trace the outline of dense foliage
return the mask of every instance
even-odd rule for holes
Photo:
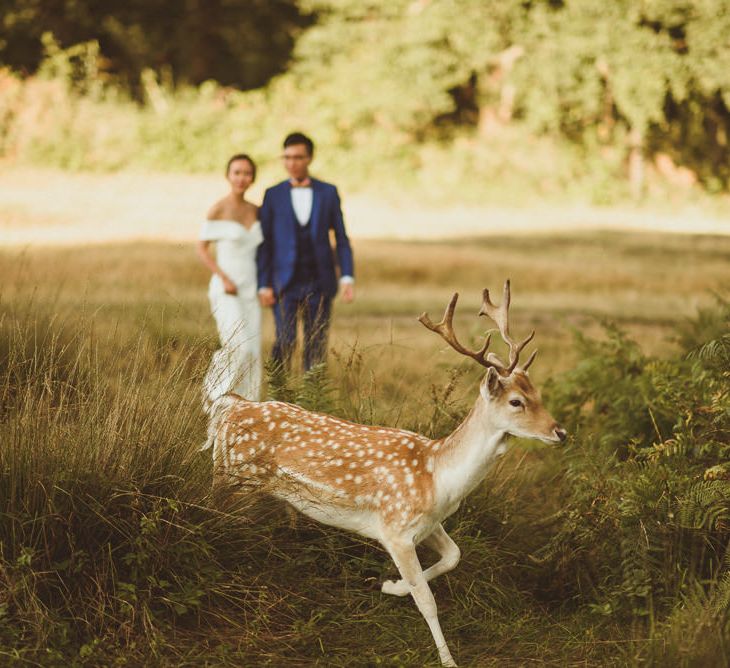
[[[614,327],[609,330],[609,340],[601,342],[580,339],[582,359],[576,368],[551,384],[550,395],[556,409],[571,426],[581,447],[570,452],[565,473],[564,506],[551,521],[556,531],[540,552],[540,559],[550,563],[562,595],[570,594],[602,616],[645,619],[661,638],[646,651],[674,665],[690,656],[695,665],[719,665],[727,659],[730,624],[730,362],[730,304],[721,301],[715,310],[705,312],[680,330],[681,355],[669,360],[651,359]]]
[[[519,171],[523,189],[564,192],[588,172],[594,175],[591,198],[604,202],[625,195],[615,184],[628,176],[635,197],[647,187],[647,165],[673,186],[690,187],[697,182],[712,193],[729,188],[730,79],[730,11],[725,0],[654,0],[647,2],[584,0],[455,2],[444,0],[302,0],[298,3],[178,2],[126,3],[59,2],[46,12],[39,3],[14,0],[0,32],[0,61],[14,70],[61,78],[52,90],[2,74],[3,103],[0,109],[1,153],[73,167],[111,168],[133,164],[195,169],[217,168],[222,159],[216,146],[244,146],[268,162],[276,153],[284,131],[301,126],[329,149],[328,167],[343,173],[355,171],[354,180],[410,179],[414,168],[449,181],[445,187],[471,181],[504,180],[509,171]],[[50,67],[41,59],[65,51],[77,67]],[[153,110],[145,115],[123,101],[130,90]],[[263,87],[245,94],[222,86]],[[60,101],[58,87],[68,84],[73,90]],[[198,90],[185,88],[184,81],[196,84],[211,80]],[[31,120],[41,121],[36,135]]]
[[[300,11],[293,0],[90,0],[4,0],[0,30],[0,62],[20,71],[30,73],[36,72],[44,56],[44,35],[50,32],[65,49],[93,39],[100,46],[100,76],[137,93],[140,74],[146,68],[167,72],[174,81],[199,84],[208,79],[245,89],[260,86],[287,66],[296,34],[310,21]]]

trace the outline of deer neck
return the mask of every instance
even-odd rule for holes
[[[480,398],[462,423],[455,431],[440,442],[434,463],[434,485],[435,501],[438,508],[445,509],[454,508],[484,477],[500,445],[505,438],[506,432],[494,424],[486,403]]]

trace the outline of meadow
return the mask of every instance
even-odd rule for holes
[[[295,372],[285,386],[271,386],[268,393],[349,418],[443,435],[459,422],[475,397],[479,368],[458,356],[415,320],[423,310],[438,318],[453,291],[461,293],[455,324],[463,339],[474,345],[488,326],[477,317],[483,286],[499,292],[504,278],[513,280],[512,331],[519,337],[534,328],[539,355],[530,372],[549,406],[572,432],[567,446],[558,449],[517,441],[447,525],[465,555],[456,571],[433,582],[442,625],[461,666],[576,665],[727,665],[730,610],[730,472],[724,466],[730,452],[728,289],[730,282],[730,237],[589,231],[426,241],[356,240],[357,296],[354,305],[336,305],[327,372],[305,376]],[[217,342],[205,295],[206,276],[189,243],[131,242],[100,245],[7,247],[0,252],[0,661],[5,665],[142,666],[306,666],[437,665],[429,632],[411,601],[383,597],[375,585],[394,573],[388,557],[376,546],[303,519],[293,528],[279,504],[241,495],[233,488],[211,490],[209,457],[197,451],[206,430],[199,394],[202,375]],[[271,345],[273,324],[267,317],[264,342]]]
[[[217,340],[206,297],[206,276],[191,243],[208,204],[226,192],[222,166],[238,150],[254,155],[260,169],[250,199],[260,202],[264,186],[284,177],[279,155],[284,134],[302,128],[318,143],[312,173],[340,186],[357,260],[357,298],[353,305],[336,304],[327,369],[269,378],[266,394],[359,422],[397,426],[440,437],[456,427],[473,403],[481,370],[446,346],[415,319],[424,310],[437,319],[454,290],[461,293],[455,324],[461,340],[475,346],[488,325],[477,317],[481,290],[512,279],[512,332],[521,338],[534,328],[539,356],[529,371],[548,408],[570,432],[561,449],[516,440],[446,526],[464,553],[460,567],[432,583],[445,635],[461,666],[726,666],[730,664],[730,101],[727,2],[439,2],[320,0],[124,3],[71,0],[49,4],[10,0],[0,31],[0,666],[113,666],[436,666],[432,637],[412,601],[384,597],[377,587],[395,568],[378,546],[304,519],[292,527],[282,505],[211,484],[211,456],[198,450],[206,431],[200,385]],[[264,346],[272,346],[272,319],[265,318]]]

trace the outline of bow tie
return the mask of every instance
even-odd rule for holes
[[[290,180],[290,184],[292,188],[307,188],[311,187],[311,178],[306,178],[303,180],[298,182],[296,181]]]

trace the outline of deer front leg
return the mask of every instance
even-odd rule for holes
[[[452,570],[458,565],[461,555],[460,549],[445,531],[440,523],[430,535],[423,540],[423,544],[438,553],[442,558],[423,572],[425,579],[429,581],[438,576]],[[382,588],[383,593],[399,596],[407,596],[410,592],[410,588],[407,582],[403,579],[396,581],[388,580],[383,583]]]
[[[440,659],[443,666],[455,667],[457,665],[452,658],[441,629],[437,614],[436,602],[425,577],[416,553],[415,546],[412,542],[396,538],[392,540],[384,541],[384,545],[393,559],[403,579],[407,584],[419,610],[428,624],[439,653]]]

